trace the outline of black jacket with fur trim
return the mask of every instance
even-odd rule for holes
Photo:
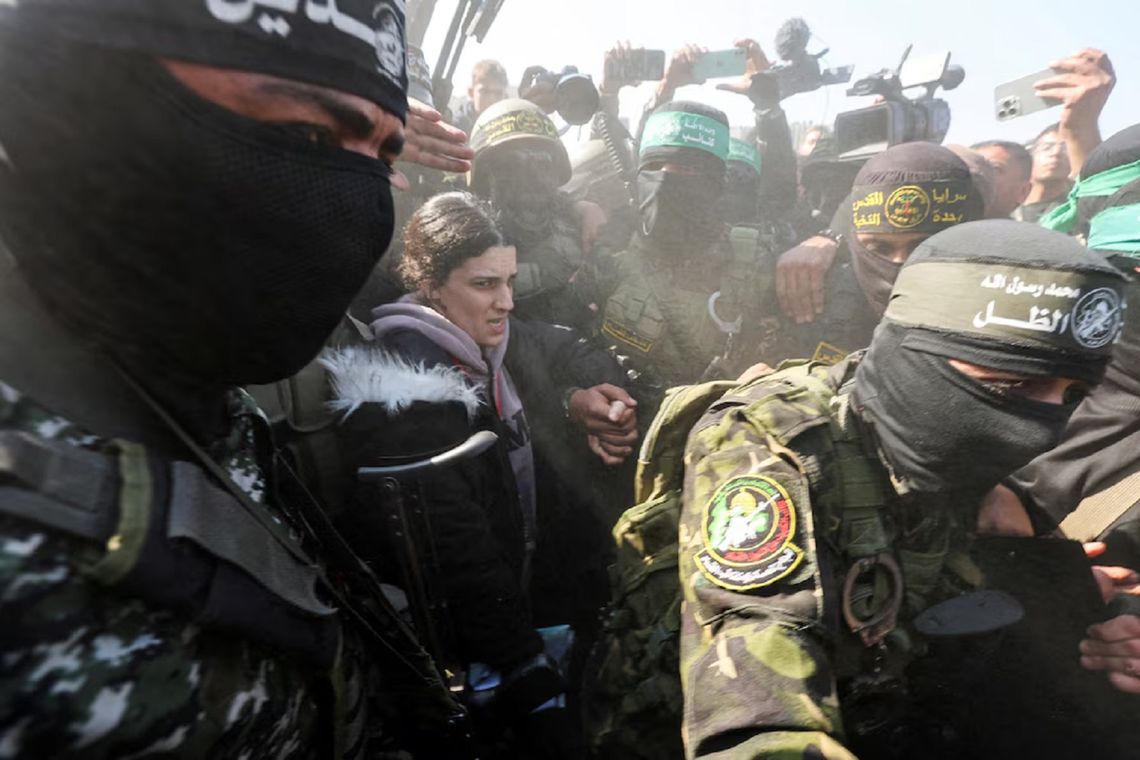
[[[480,661],[505,671],[542,650],[535,626],[568,622],[581,627],[592,623],[607,594],[608,526],[603,523],[591,472],[596,467],[584,446],[585,435],[564,419],[560,402],[565,389],[607,382],[623,385],[624,375],[608,355],[583,343],[574,332],[541,323],[528,324],[512,318],[510,341],[504,364],[514,380],[530,428],[536,468],[538,537],[529,590],[523,588],[523,520],[504,440],[507,433],[480,388],[472,387],[449,355],[425,336],[411,330],[386,334],[376,348],[359,348],[338,353],[327,364],[341,393],[338,403],[346,408],[360,404],[342,423],[342,460],[351,470],[383,460],[418,459],[453,447],[481,428],[500,433],[500,443],[477,457],[418,481],[433,535],[439,585],[448,603],[458,656],[465,662]],[[345,531],[359,553],[384,571],[388,554],[383,525],[368,504],[377,494],[363,483],[353,492],[343,518]]]

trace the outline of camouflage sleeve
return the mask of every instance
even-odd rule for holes
[[[305,671],[238,639],[208,633],[173,614],[97,586],[84,577],[83,566],[101,555],[97,548],[12,519],[0,519],[0,689],[0,757],[109,758],[169,756],[228,757],[314,756],[310,739],[316,732],[317,702]]]
[[[807,481],[749,417],[749,407],[737,407],[705,420],[690,438],[686,453],[686,469],[679,540],[679,566],[684,597],[681,619],[681,673],[684,696],[684,735],[687,758],[854,758],[843,745],[842,726],[835,684],[822,626],[822,594]]]

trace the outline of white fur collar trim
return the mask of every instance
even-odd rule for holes
[[[398,355],[371,347],[346,347],[339,349],[326,351],[319,361],[330,373],[334,397],[328,404],[335,411],[343,411],[347,416],[366,403],[380,403],[389,414],[397,414],[416,402],[440,403],[453,401],[463,403],[469,418],[474,418],[481,402],[478,386],[472,385],[458,368],[439,365],[428,368],[421,362],[410,361]]]

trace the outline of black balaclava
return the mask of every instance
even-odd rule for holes
[[[671,113],[694,114],[721,124],[724,129],[724,149],[718,156],[715,151],[674,145],[656,145],[644,147],[648,135],[642,134],[643,147],[639,154],[639,170],[637,176],[639,208],[643,234],[665,252],[684,256],[702,253],[723,233],[723,226],[717,206],[724,190],[725,178],[725,159],[728,147],[728,120],[724,113],[713,107],[694,102],[679,101],[663,104],[655,109],[646,126],[647,133],[652,127],[655,115]],[[645,168],[663,162],[678,164],[693,169],[693,174],[682,174]]]
[[[755,224],[760,220],[760,183],[762,168],[762,156],[754,142],[732,138],[730,142],[728,159],[726,165],[726,182],[725,191],[720,205],[723,220],[730,225]]]
[[[1074,378],[1094,385],[1102,376],[1124,318],[1123,276],[1104,259],[1061,234],[1014,221],[992,220],[961,224],[924,241],[901,269],[885,315],[856,373],[854,397],[857,410],[872,426],[893,472],[909,489],[920,492],[953,492],[975,500],[1006,476],[1056,444],[1076,402],[1056,405],[1019,398],[1005,383],[985,383],[966,376],[947,363],[951,358],[993,369],[1034,376]]]
[[[901,266],[867,250],[855,236],[860,233],[896,234],[901,233],[933,234],[961,222],[982,219],[984,203],[973,185],[968,166],[949,149],[931,143],[915,142],[896,146],[869,160],[856,176],[851,195],[848,243],[852,256],[852,267],[863,293],[876,313],[881,314],[886,307],[890,291]]]
[[[1115,348],[1113,358],[1106,371],[1106,375],[1115,385],[1135,394],[1140,394],[1140,308],[1134,308],[1128,313],[1121,337]],[[1090,177],[1140,160],[1140,124],[1125,129],[1102,142],[1088,157],[1082,170],[1082,176]],[[1077,200],[1078,224],[1083,231],[1090,232],[1090,222],[1102,211],[1115,208],[1140,206],[1140,180],[1134,180],[1123,185],[1111,195],[1083,197]],[[1108,257],[1116,266],[1132,277],[1127,290],[1134,300],[1140,291],[1140,254],[1133,250],[1136,245],[1119,245],[1111,240],[1100,241],[1097,235],[1090,235],[1089,245]],[[1131,217],[1132,242],[1140,241],[1140,221],[1134,213]]]
[[[499,211],[504,231],[513,242],[523,246],[535,245],[550,237],[561,200],[555,178],[554,160],[549,151],[533,148],[523,148],[508,144],[501,147],[487,159],[492,164],[486,172],[490,199]]]
[[[1090,153],[1081,169],[1081,180],[1116,168],[1140,161],[1140,125],[1133,125],[1118,132],[1105,140]],[[1076,227],[1068,231],[1087,235],[1090,220],[1104,209],[1123,204],[1117,197],[1102,195],[1085,196],[1076,199],[1077,215]]]
[[[319,351],[388,244],[393,228],[389,170],[382,161],[313,142],[293,128],[256,122],[195,96],[158,65],[151,52],[166,50],[202,62],[216,62],[333,86],[372,99],[402,116],[403,65],[391,64],[381,33],[394,18],[401,47],[403,17],[394,4],[374,3],[377,14],[352,18],[375,20],[375,45],[353,47],[337,27],[283,12],[258,11],[251,20],[238,18],[238,10],[255,4],[161,2],[33,2],[0,16],[0,140],[11,162],[0,171],[0,232],[33,290],[70,326],[105,347],[140,376],[204,389],[277,380],[296,372]],[[258,16],[292,24],[291,36],[257,34]],[[84,35],[99,45],[73,40]]]
[[[759,176],[748,167],[734,162],[728,165],[725,193],[721,203],[722,219],[730,225],[754,224],[759,218]]]
[[[481,114],[472,129],[470,140],[475,156],[468,179],[470,187],[482,197],[491,201],[499,214],[502,228],[512,242],[520,246],[519,258],[526,258],[531,252],[527,250],[542,243],[552,235],[557,218],[565,216],[567,201],[558,188],[569,180],[572,172],[568,155],[553,121],[532,102],[516,99],[506,99],[491,106]]]

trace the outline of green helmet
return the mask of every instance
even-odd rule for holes
[[[507,99],[492,105],[481,114],[473,126],[470,138],[470,145],[476,152],[468,178],[468,185],[476,192],[482,194],[486,192],[485,168],[481,174],[481,166],[486,166],[490,157],[511,147],[543,150],[550,153],[554,166],[556,184],[561,186],[571,179],[571,167],[567,151],[560,139],[554,123],[535,103],[521,99]]]

